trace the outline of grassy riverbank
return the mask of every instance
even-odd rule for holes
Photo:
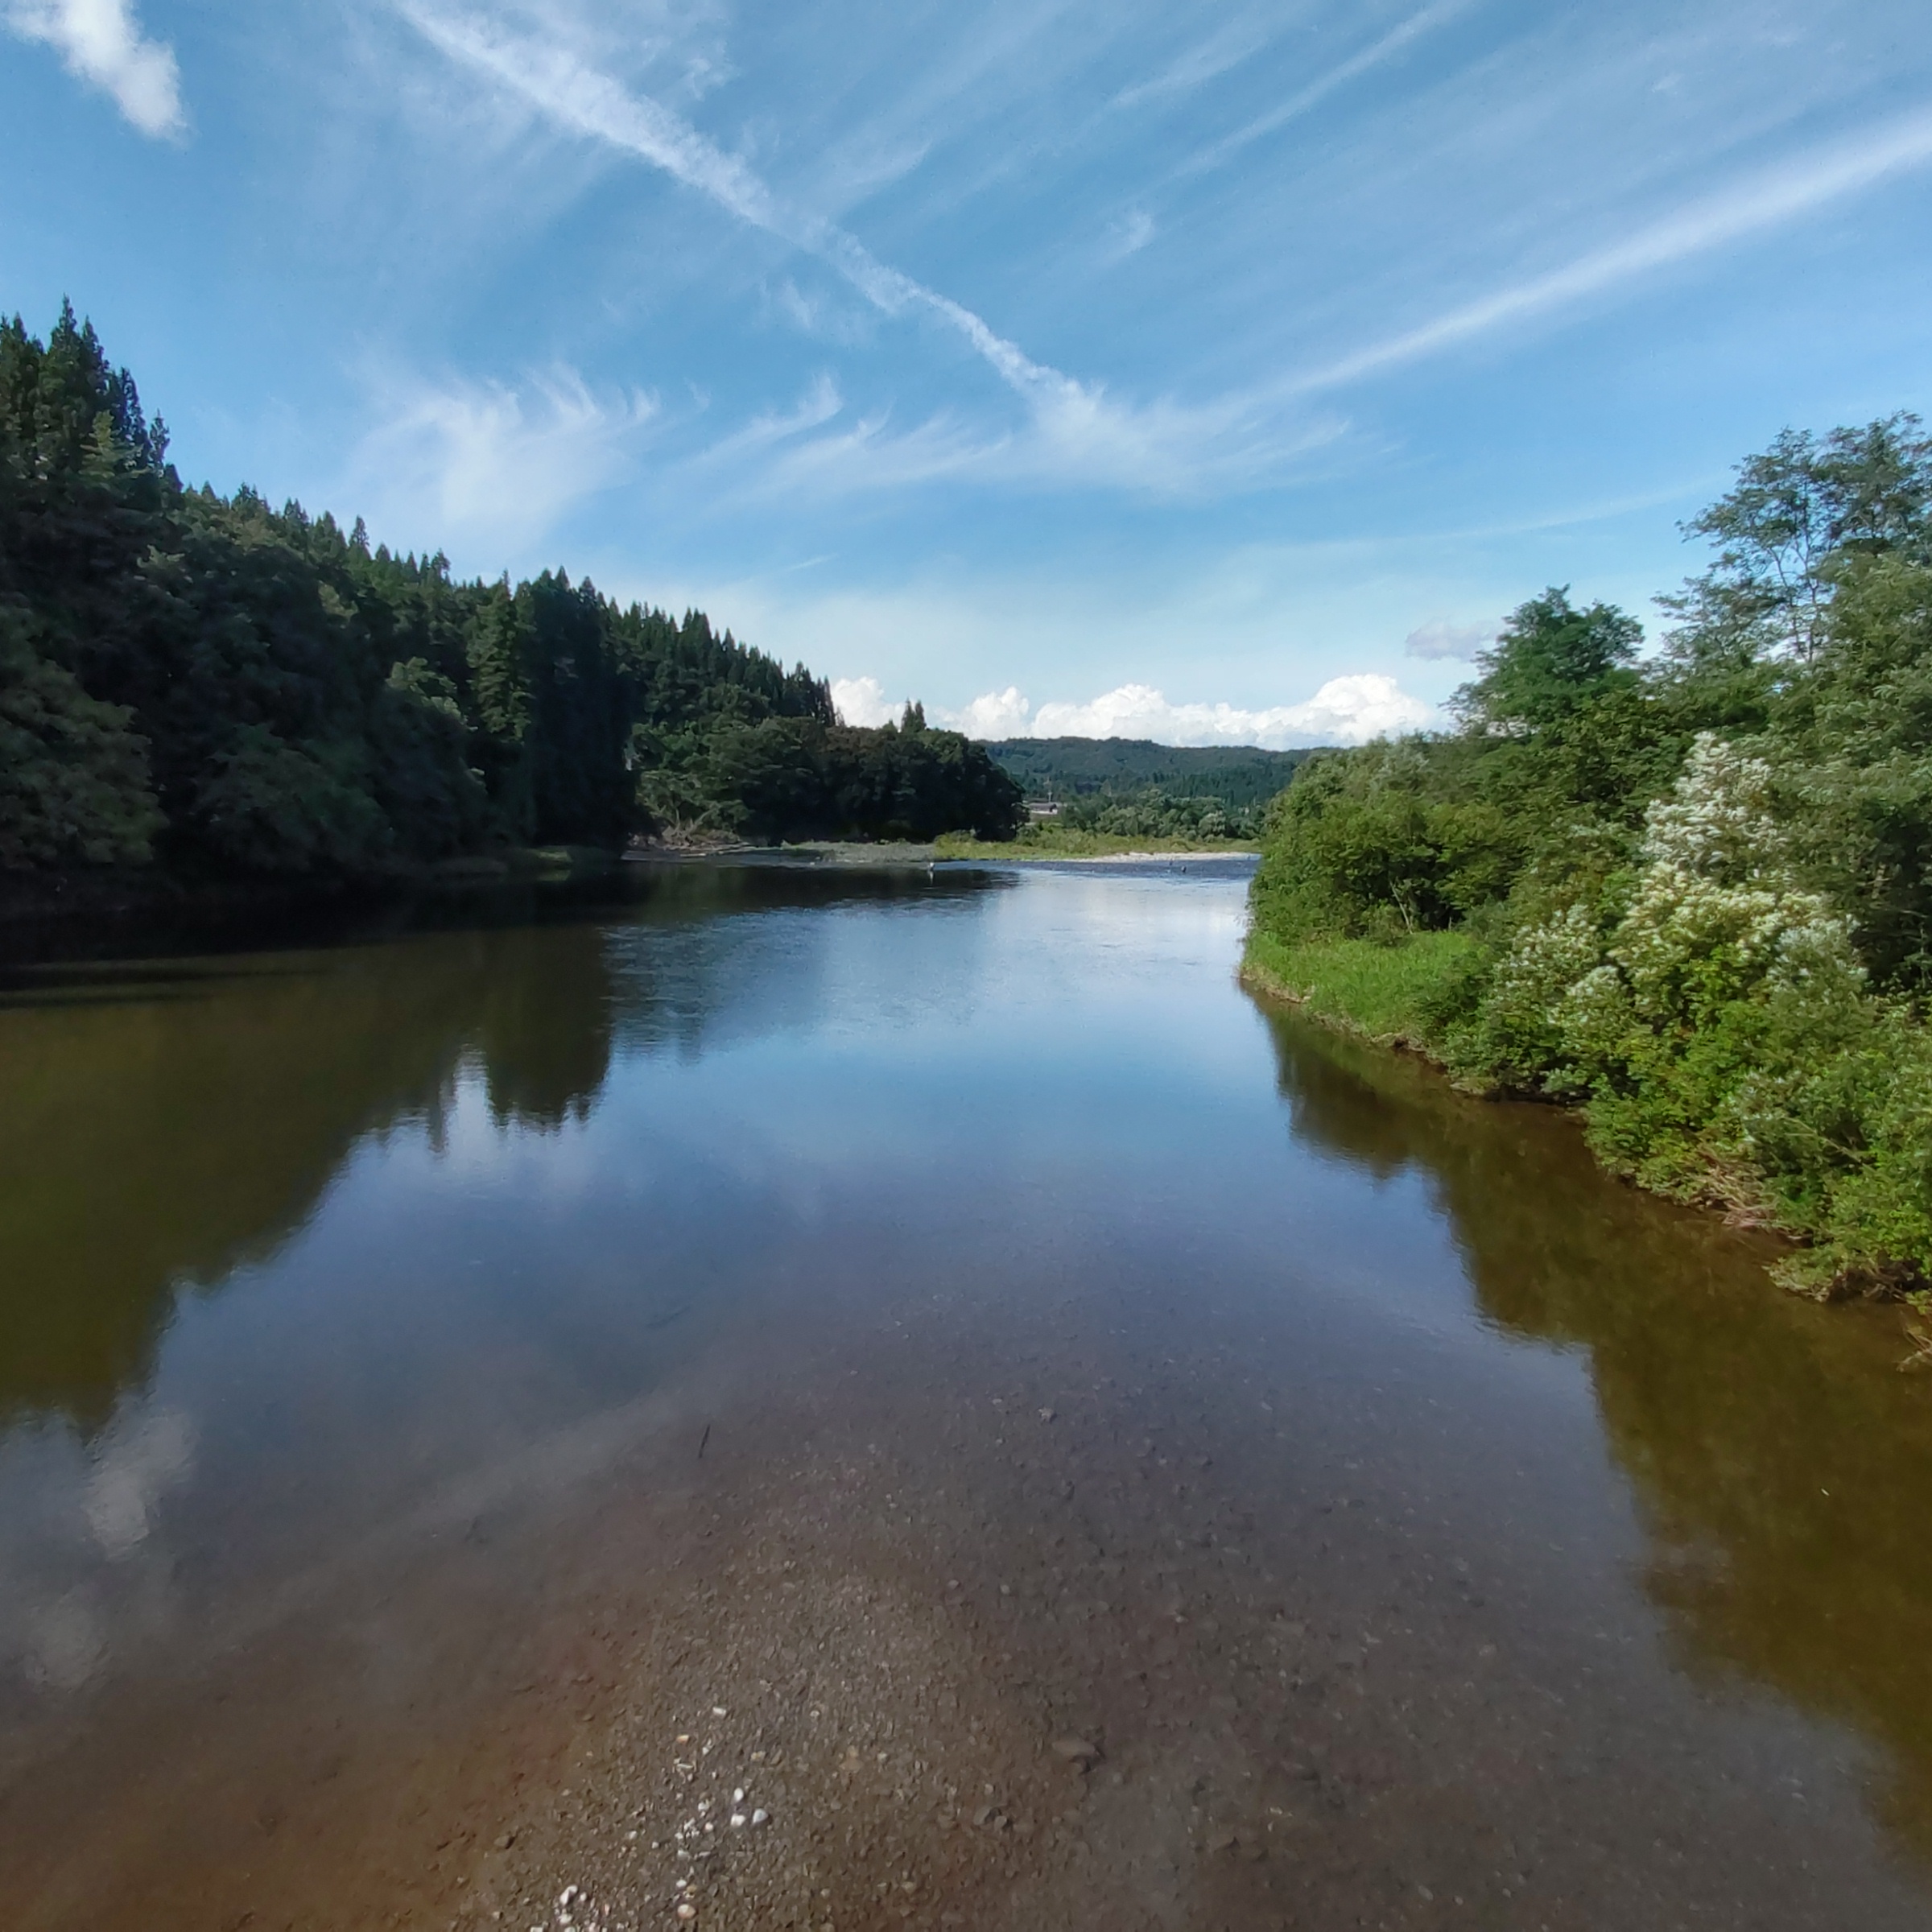
[[[1932,1295],[1932,444],[1904,416],[1818,440],[1793,434],[1741,467],[1739,487],[1689,526],[1715,543],[1718,560],[1675,599],[1662,649],[1646,655],[1635,618],[1554,587],[1514,611],[1450,706],[1456,729],[1311,758],[1272,807],[1253,897],[1249,973],[1348,1030],[1420,1048],[1472,1092],[1546,1098],[1578,1109],[1604,1165],[1645,1188],[1788,1234],[1801,1245],[1776,1271],[1789,1286],[1818,1294]]]
[[[1098,858],[1143,853],[1228,856],[1254,853],[1256,843],[1241,840],[1106,833],[1043,822],[1027,825],[1010,841],[983,841],[968,833],[947,834],[936,841],[935,853],[941,859],[968,859],[1009,862],[1066,858]]]
[[[1459,931],[1419,933],[1405,944],[1390,945],[1355,938],[1289,943],[1258,928],[1251,933],[1245,952],[1241,977],[1257,990],[1294,1001],[1331,1026],[1381,1043],[1407,1046],[1439,1058],[1430,1019],[1431,1009],[1470,959],[1472,943]]]

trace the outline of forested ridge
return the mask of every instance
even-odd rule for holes
[[[1339,1019],[1422,1045],[1470,1087],[1578,1104],[1599,1154],[1644,1185],[1807,1236],[1807,1250],[1779,1270],[1791,1284],[1821,1293],[1875,1290],[1923,1294],[1932,1277],[1932,443],[1904,415],[1820,437],[1791,431],[1740,467],[1736,487],[1686,528],[1714,548],[1710,567],[1667,599],[1662,648],[1646,656],[1634,617],[1554,588],[1521,605],[1453,704],[1455,729],[1313,758],[1274,805],[1253,897],[1249,968]]]
[[[881,730],[840,724],[824,680],[717,634],[705,615],[624,605],[558,571],[520,583],[456,580],[444,557],[395,554],[328,515],[184,485],[168,460],[166,428],[68,308],[43,344],[17,318],[0,326],[0,870],[137,867],[183,877],[355,877],[517,844],[617,845],[641,831],[763,839],[848,836],[927,838],[950,829],[1009,837],[1022,815],[1020,790],[976,745],[927,725],[919,707]]]
[[[1022,783],[1030,798],[1122,799],[1156,794],[1170,799],[1194,798],[1215,802],[1230,812],[1263,807],[1286,786],[1307,751],[1275,752],[1250,746],[1171,746],[1142,740],[1058,737],[990,741],[986,747],[992,756]]]
[[[1255,840],[1261,831],[1265,806],[1288,782],[1307,751],[1275,752],[1249,746],[1176,747],[1119,737],[1095,740],[1062,738],[991,741],[987,750],[1024,786],[1030,800],[1052,799],[1059,807],[1058,827],[1105,836],[1154,840]]]

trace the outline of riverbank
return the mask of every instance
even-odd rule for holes
[[[17,966],[105,947],[158,951],[234,929],[268,935],[283,927],[432,898],[510,887],[570,886],[617,876],[621,854],[597,847],[513,847],[423,865],[400,864],[368,873],[326,876],[198,877],[152,867],[0,872],[0,959]]]
[[[1288,945],[1264,931],[1254,931],[1247,939],[1241,972],[1243,983],[1263,993],[1288,1001],[1331,1026],[1377,1044],[1406,1048],[1440,1062],[1428,1016],[1432,998],[1445,988],[1468,957],[1472,942],[1454,931],[1422,934],[1397,947],[1349,939]]]
[[[1024,828],[1012,841],[982,841],[969,834],[947,834],[937,840],[934,849],[939,859],[1016,863],[1049,860],[1141,858],[1187,855],[1223,857],[1254,856],[1258,849],[1253,843],[1234,840],[1213,840],[1107,834],[1038,824]]]
[[[1251,991],[1288,1003],[1332,1030],[1379,1046],[1414,1054],[1432,1063],[1457,1085],[1490,1100],[1525,1098],[1459,1079],[1440,1027],[1447,996],[1475,957],[1476,943],[1456,931],[1424,932],[1393,945],[1360,939],[1328,939],[1290,944],[1263,931],[1251,931],[1245,947],[1239,978]],[[1585,1104],[1569,1109],[1583,1117],[1587,1141],[1600,1163],[1620,1179],[1683,1204],[1719,1214],[1732,1225],[1761,1228],[1791,1244],[1767,1265],[1778,1285],[1818,1300],[1914,1300],[1915,1282],[1839,1261],[1813,1228],[1778,1209],[1736,1166],[1712,1157],[1706,1183],[1697,1187],[1668,1183],[1637,1162],[1617,1159]]]

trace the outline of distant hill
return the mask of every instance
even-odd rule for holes
[[[1174,747],[1146,741],[1063,737],[989,742],[985,749],[1022,786],[1029,799],[1137,795],[1154,788],[1172,795],[1216,799],[1232,810],[1263,804],[1287,785],[1298,764],[1311,754],[1307,750],[1269,751],[1250,746]]]

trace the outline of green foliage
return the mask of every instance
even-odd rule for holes
[[[1269,811],[1264,861],[1253,887],[1257,915],[1265,927],[1294,939],[1368,938],[1384,939],[1445,927],[1506,888],[1524,862],[1524,836],[1509,815],[1482,796],[1459,796],[1437,782],[1443,776],[1421,744],[1377,744],[1353,753],[1323,753],[1309,762]]]
[[[1298,765],[1310,754],[1302,750],[1274,752],[1245,746],[1176,747],[1126,739],[1016,739],[988,745],[989,753],[1022,783],[1029,799],[1133,800],[1154,792],[1172,801],[1191,797],[1218,803],[1228,815],[1263,807],[1289,783]]]
[[[1855,560],[1840,572],[1827,630],[1806,676],[1792,686],[1767,741],[1776,754],[1806,875],[1855,919],[1860,951],[1881,984],[1922,993],[1932,981],[1932,565],[1894,553]]]
[[[1807,432],[1785,431],[1765,452],[1745,460],[1733,490],[1686,526],[1686,534],[1710,539],[1718,549],[1716,565],[1666,605],[1684,621],[1674,646],[1679,655],[1707,663],[1720,657],[1783,655],[1808,663],[1826,642],[1838,575],[1860,559],[1882,555],[1922,555],[1932,523],[1932,442],[1920,436],[1918,418],[1902,413],[1858,429],[1839,428],[1820,441]]]
[[[873,730],[828,723],[816,716],[729,720],[708,733],[691,734],[664,746],[645,779],[645,795],[665,821],[761,840],[863,837],[927,841],[947,831],[963,831],[989,840],[1009,840],[1025,815],[1019,788],[976,746],[956,733],[931,729],[916,705],[898,723]]]
[[[613,846],[655,826],[696,827],[761,836],[893,836],[967,826],[1005,836],[1020,818],[1018,790],[980,749],[914,718],[886,733],[838,727],[824,683],[712,631],[708,619],[617,603],[557,572],[520,584],[453,581],[445,559],[398,555],[292,503],[277,512],[246,488],[229,498],[184,488],[166,459],[166,430],[144,415],[132,378],[112,368],[92,329],[66,310],[43,345],[17,319],[0,326],[0,867],[160,863],[181,873],[341,876],[441,859],[497,843]]]
[[[1633,665],[1642,635],[1641,625],[1623,612],[1600,602],[1579,612],[1571,605],[1567,588],[1553,588],[1520,606],[1503,629],[1495,646],[1477,658],[1484,675],[1459,691],[1452,707],[1466,725],[1492,733],[1520,735],[1558,726],[1592,703],[1637,683]]]
[[[127,711],[88,697],[72,675],[34,649],[29,625],[19,611],[0,604],[0,867],[145,862],[161,822],[150,786],[145,745],[130,731]]]
[[[1069,801],[1058,815],[1058,823],[1070,829],[1119,837],[1200,841],[1253,840],[1259,833],[1265,813],[1254,804],[1228,806],[1218,795],[1174,794],[1155,786],[1135,794],[1119,795],[1102,791]]]
[[[1126,834],[1085,829],[1057,819],[1028,822],[1010,837],[996,844],[980,840],[970,833],[943,835],[937,842],[939,856],[950,858],[996,860],[1009,862],[1044,861],[1055,859],[1118,857],[1132,854],[1237,855],[1252,852],[1253,845],[1230,839],[1209,839],[1193,835]]]
[[[1932,955],[1932,446],[1902,417],[1818,440],[1791,434],[1741,467],[1737,488],[1689,527],[1718,544],[1712,568],[1666,606],[1678,621],[1660,657],[1639,663],[1634,621],[1601,604],[1579,611],[1556,589],[1521,607],[1455,704],[1459,730],[1311,760],[1274,807],[1254,893],[1250,964],[1356,1021],[1391,1012],[1389,987],[1410,987],[1405,1036],[1424,1043],[1468,1085],[1577,1103],[1600,1156],[1645,1186],[1785,1228],[1812,1245],[1781,1273],[1812,1291],[1904,1290],[1932,1278],[1932,1038],[1923,1023]],[[1400,961],[1378,976],[1362,964],[1377,949]],[[1462,946],[1447,961],[1433,949],[1447,935]]]

